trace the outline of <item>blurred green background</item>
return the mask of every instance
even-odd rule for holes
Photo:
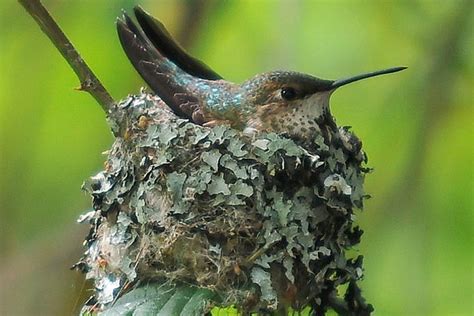
[[[365,256],[366,276],[362,286],[368,301],[376,307],[376,315],[473,315],[473,140],[474,34],[473,1],[235,1],[43,0],[46,6],[115,99],[120,99],[144,85],[124,55],[116,35],[114,23],[122,8],[129,10],[137,3],[162,20],[183,45],[229,80],[240,82],[256,73],[277,69],[295,70],[331,79],[392,66],[407,65],[408,71],[365,81],[341,89],[332,97],[332,111],[340,125],[350,125],[362,139],[374,172],[366,179],[366,189],[373,197],[358,218],[365,233],[359,249]],[[67,269],[80,257],[87,226],[75,224],[77,216],[90,207],[90,198],[80,190],[83,180],[101,169],[105,151],[113,141],[101,109],[89,95],[74,90],[79,84],[74,74],[50,42],[16,1],[0,1],[0,315],[71,315],[90,293],[81,275]]]

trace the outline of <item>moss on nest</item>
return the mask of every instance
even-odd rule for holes
[[[91,222],[91,230],[86,240],[87,251],[76,267],[87,273],[87,277],[94,280],[96,288],[95,302],[106,309],[123,291],[124,286],[146,281],[176,284],[191,284],[216,291],[220,295],[222,304],[234,304],[245,311],[260,311],[282,309],[290,305],[297,309],[309,305],[316,311],[324,312],[328,307],[339,304],[345,308],[370,313],[371,305],[366,305],[354,287],[362,275],[362,257],[349,258],[345,251],[359,243],[362,231],[353,225],[355,209],[361,208],[364,197],[363,180],[367,169],[362,167],[365,155],[361,150],[360,141],[346,128],[341,128],[326,139],[321,136],[305,144],[274,134],[262,134],[251,138],[225,126],[210,128],[198,126],[175,116],[158,98],[144,93],[122,101],[110,114],[110,124],[117,137],[108,154],[105,170],[90,179],[83,187],[93,196],[93,211],[83,215],[81,221]],[[350,282],[345,298],[338,303],[337,287]]]

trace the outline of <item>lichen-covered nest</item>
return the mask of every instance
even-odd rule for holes
[[[360,311],[370,309],[358,295],[355,281],[362,277],[362,257],[349,258],[345,252],[359,242],[362,231],[353,225],[355,209],[362,207],[364,174],[368,171],[362,167],[364,156],[358,139],[345,128],[341,128],[328,139],[318,136],[312,143],[300,144],[288,138],[274,134],[262,134],[252,137],[244,136],[240,132],[224,126],[206,128],[176,117],[156,96],[143,94],[125,99],[108,115],[116,139],[108,154],[104,170],[93,177],[84,185],[93,198],[93,211],[83,215],[81,220],[91,223],[91,231],[86,240],[87,251],[76,267],[87,273],[87,278],[93,279],[96,287],[95,303],[104,308],[140,280],[174,284],[190,284],[210,289],[219,294],[223,305],[234,304],[244,311],[260,311],[281,309],[290,306],[297,309],[308,305],[317,311],[337,304]],[[338,286],[350,283],[344,300],[338,301]]]

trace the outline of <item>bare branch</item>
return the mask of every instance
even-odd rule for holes
[[[18,0],[20,3],[39,25],[42,30],[49,38],[69,64],[76,74],[80,82],[80,86],[79,90],[86,91],[96,100],[107,114],[115,102],[107,91],[65,35],[46,9],[39,0]]]

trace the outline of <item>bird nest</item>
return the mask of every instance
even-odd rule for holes
[[[87,250],[76,267],[95,283],[95,304],[105,308],[134,284],[149,282],[176,284],[190,284],[215,291],[223,305],[234,304],[244,311],[276,310],[288,305],[298,310],[307,305],[320,312],[339,303],[344,308],[368,311],[371,307],[363,302],[355,282],[362,277],[362,256],[348,257],[346,251],[359,243],[362,231],[354,225],[354,210],[362,207],[365,154],[361,150],[360,141],[346,128],[340,128],[328,137],[318,136],[309,143],[303,143],[272,133],[250,137],[225,126],[209,128],[196,125],[174,115],[159,98],[145,93],[125,99],[108,116],[116,138],[108,154],[104,170],[91,178],[84,187],[93,197],[93,211],[83,215],[80,220],[92,224],[85,243]],[[349,284],[343,299],[338,298],[343,284]]]

